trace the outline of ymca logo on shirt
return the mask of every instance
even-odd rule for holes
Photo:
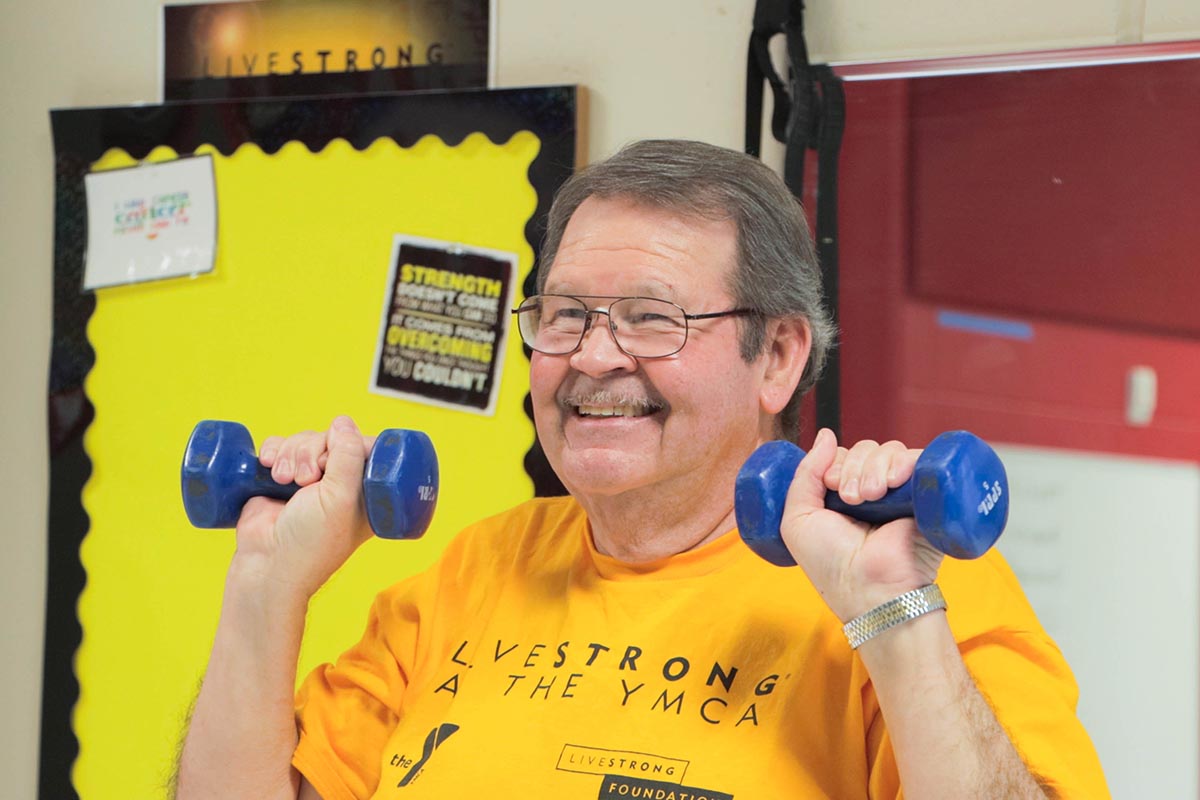
[[[394,754],[390,763],[391,766],[404,767],[409,768],[403,778],[397,783],[397,787],[404,787],[409,785],[419,774],[439,746],[454,733],[459,730],[459,726],[451,723],[443,723],[429,732],[423,745],[421,757],[417,759],[408,758],[400,754]]]

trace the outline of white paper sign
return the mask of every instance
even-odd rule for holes
[[[209,272],[214,266],[216,239],[216,201],[212,157],[205,155],[128,168],[89,173],[85,177],[88,229],[84,284],[86,290],[109,286]]]

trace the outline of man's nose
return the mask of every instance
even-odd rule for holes
[[[592,311],[591,323],[585,331],[581,343],[571,357],[571,366],[584,374],[597,375],[619,369],[636,369],[637,365],[636,359],[628,355],[618,346],[609,316],[605,313]]]

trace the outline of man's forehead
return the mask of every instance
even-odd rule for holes
[[[626,198],[604,198],[588,197],[572,216],[548,272],[543,292],[643,295],[669,298],[691,286],[715,279],[723,285],[736,264],[736,232],[730,220],[717,219],[642,203]],[[597,291],[596,279],[620,281],[620,289]]]
[[[653,200],[632,195],[604,195],[594,194],[585,198],[576,208],[567,220],[566,228],[579,228],[589,221],[594,221],[597,217],[608,218],[614,217],[643,219],[652,218],[660,225],[708,228],[715,235],[736,231],[736,222],[733,216],[725,210],[698,202],[694,205],[657,202]]]
[[[597,253],[601,257],[643,252],[652,260],[656,258],[709,261],[723,258],[737,248],[737,230],[731,219],[706,217],[691,213],[619,198],[603,198],[589,197],[572,214],[557,248],[555,262],[563,255],[571,259]]]

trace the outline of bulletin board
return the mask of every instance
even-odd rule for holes
[[[244,422],[255,437],[326,427],[335,415],[349,412],[366,432],[395,427],[425,430],[438,449],[441,477],[438,511],[429,532],[417,542],[369,541],[313,600],[299,675],[356,641],[375,593],[429,565],[458,528],[530,497],[561,492],[537,445],[528,407],[528,360],[516,331],[498,322],[492,396],[472,409],[382,390],[374,383],[397,278],[397,238],[511,256],[511,296],[519,301],[535,267],[535,255],[552,195],[576,164],[576,91],[568,86],[529,89],[209,103],[56,111],[52,113],[56,154],[55,324],[50,387],[51,489],[40,797],[49,798],[166,797],[187,713],[207,662],[234,533],[191,528],[180,501],[179,466],[187,436],[202,418]],[[212,158],[219,220],[215,269],[200,275],[82,290],[85,235],[84,175],[195,156]]]

